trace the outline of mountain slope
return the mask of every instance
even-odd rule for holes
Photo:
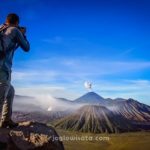
[[[13,120],[18,122],[29,121],[36,121],[44,123],[48,123],[53,121],[54,120],[62,118],[68,115],[69,114],[71,113],[67,111],[60,111],[40,112],[41,111],[36,112],[32,112],[24,113],[26,112],[15,111],[12,116]]]
[[[114,112],[123,116],[127,119],[133,122],[150,122],[150,106],[140,103],[139,102],[132,99],[127,99],[129,100],[120,101],[116,101],[113,103],[112,103],[110,107],[107,107]]]
[[[80,131],[84,132],[103,133],[114,133],[119,132],[132,131],[136,130],[132,125],[129,121],[120,115],[114,113],[103,106],[91,105],[87,105],[82,107],[81,108],[71,115],[62,119],[57,122],[56,121],[55,127],[60,128],[67,130]]]

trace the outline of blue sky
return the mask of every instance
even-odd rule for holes
[[[131,97],[150,105],[150,53],[150,18],[150,1],[146,0],[91,0],[71,0],[57,0],[53,1],[49,0],[14,0],[1,0],[0,11],[0,22],[3,23],[8,13],[14,12],[19,15],[21,20],[20,25],[27,27],[27,36],[31,44],[31,51],[27,54],[20,49],[17,50],[14,60],[12,82],[16,89],[16,94],[27,95],[49,94],[53,96],[64,97],[73,99],[87,92],[83,85],[85,81],[89,81],[93,83],[93,90],[103,96],[114,98],[118,97],[129,98]]]

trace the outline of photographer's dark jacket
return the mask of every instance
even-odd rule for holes
[[[13,57],[14,53],[14,52],[18,47],[19,45],[24,51],[28,52],[30,48],[30,45],[26,38],[20,31],[17,27],[9,26],[10,27],[6,28],[3,34],[3,40],[5,48],[6,54],[4,58],[2,59],[0,59],[0,70],[11,72],[12,62]],[[0,28],[2,27],[1,25]]]

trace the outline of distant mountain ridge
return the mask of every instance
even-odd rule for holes
[[[130,100],[132,98],[127,99],[121,98],[117,98],[113,99],[109,98],[105,98],[94,92],[89,92],[80,97],[74,100],[71,100],[63,98],[57,98],[55,99],[59,100],[63,102],[67,102],[65,103],[69,102],[69,103],[84,104],[94,104],[98,105],[96,104],[101,105],[110,105],[117,102],[121,101],[121,102]]]
[[[27,114],[23,113],[16,112],[14,115],[14,119],[17,120],[21,119],[23,121],[27,119],[34,121],[38,120],[38,121],[46,123],[52,122],[57,128],[68,130],[87,132],[100,133],[110,133],[127,132],[131,131],[150,130],[150,106],[141,103],[133,99],[128,99],[118,98],[114,99],[108,98],[104,98],[94,92],[88,92],[82,96],[72,101],[64,98],[55,98],[57,107],[49,106],[53,109],[50,112],[44,111],[38,108],[35,110],[41,110],[42,114],[35,111],[32,113],[33,110]],[[32,103],[26,107],[33,107]],[[32,97],[28,99],[32,102]],[[24,101],[29,97],[25,97]],[[20,98],[17,98],[21,103]]]
[[[33,99],[35,97],[29,96],[17,95],[15,95],[15,98],[24,98]]]
[[[86,132],[103,133],[107,132],[108,133],[124,132],[133,131],[146,130],[150,130],[150,106],[140,103],[137,101],[130,98],[131,99],[116,98],[118,99],[106,99],[93,92],[90,92],[73,101],[74,104],[78,103],[82,104],[82,107],[81,107],[73,113],[65,117],[60,120],[55,122],[55,126],[58,128],[69,130]]]
[[[109,109],[114,111],[115,113],[123,115],[123,116],[129,120],[133,121],[134,122],[150,122],[150,106],[146,105],[132,99],[129,99],[125,101],[117,101],[114,103],[109,107],[108,107]]]

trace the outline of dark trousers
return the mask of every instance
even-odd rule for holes
[[[10,121],[9,120],[11,119],[12,113],[12,107],[14,96],[15,91],[14,90],[13,86],[11,85],[10,80],[11,73],[10,73],[6,71],[1,71],[0,69],[0,116],[1,114],[0,122]]]

